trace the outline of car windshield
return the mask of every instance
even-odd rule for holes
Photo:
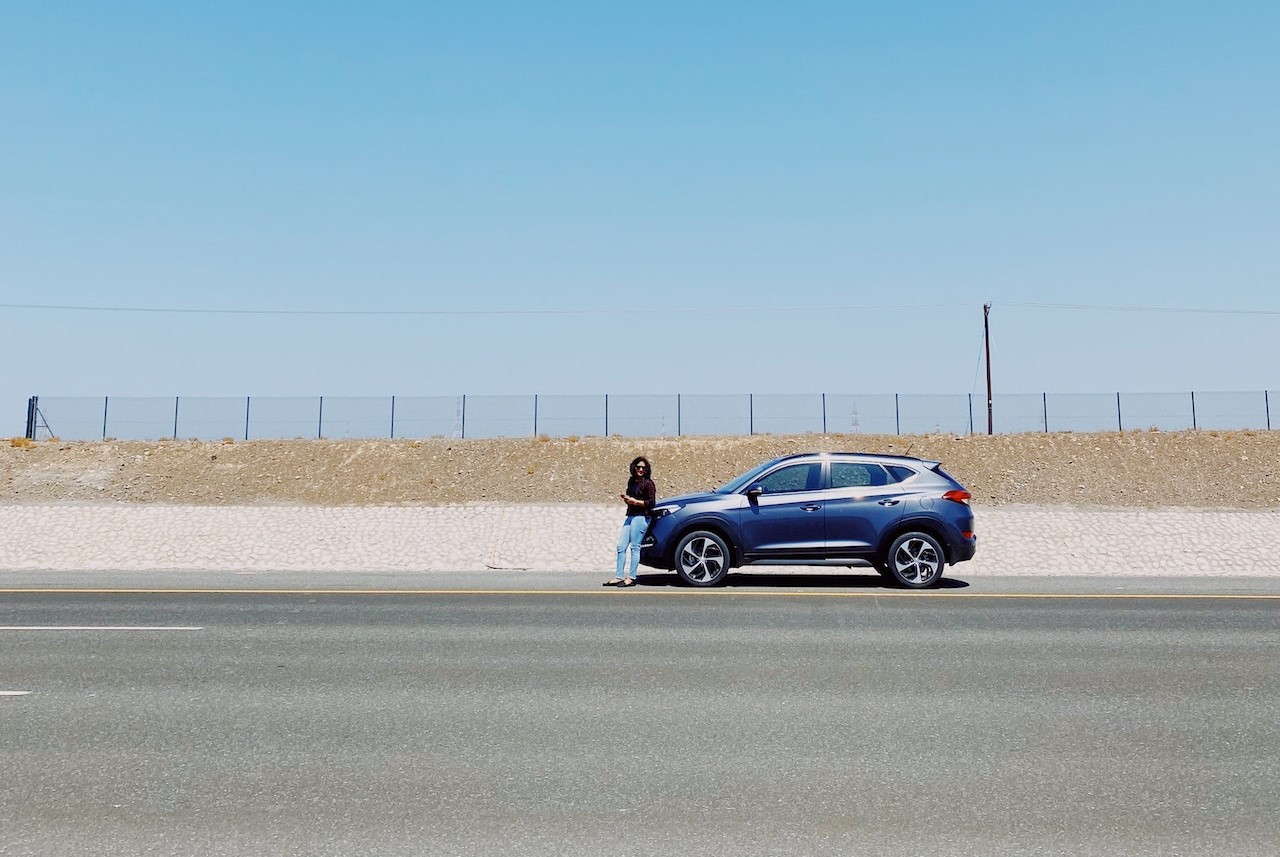
[[[754,481],[764,472],[776,464],[781,459],[775,459],[763,463],[714,490],[714,493],[721,494],[735,493]]]

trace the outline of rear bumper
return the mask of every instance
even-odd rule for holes
[[[957,537],[953,542],[951,546],[952,558],[952,564],[970,560],[975,556],[978,540],[976,534],[966,538],[962,536]]]

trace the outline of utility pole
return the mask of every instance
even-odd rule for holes
[[[984,338],[986,373],[988,431],[988,435],[993,435],[993,404],[990,350],[989,316],[991,307],[991,303],[985,303],[984,308]]]

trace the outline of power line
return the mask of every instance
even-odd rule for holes
[[[698,313],[738,313],[751,312],[766,313],[812,311],[823,312],[839,310],[915,310],[935,308],[955,309],[969,306],[965,304],[862,304],[762,306],[726,305],[695,307],[642,308],[544,309],[380,310],[241,309],[231,308],[132,307],[126,306],[27,304],[0,303],[0,309],[23,310],[135,313],[285,316],[561,316],[584,315],[664,315]]]
[[[1010,302],[998,304],[1005,307],[1013,307],[1083,311],[1198,314],[1237,315],[1280,315],[1280,310],[1239,309],[1180,307],[1103,305],[1091,305],[1044,303]]]
[[[399,309],[377,310],[255,309],[236,308],[0,303],[0,309],[66,312],[87,312],[202,315],[391,317],[532,316],[669,315],[719,313],[759,313],[870,310],[971,309],[972,303],[780,305],[767,306],[727,305],[685,307],[660,307],[557,309],[540,308],[428,310]],[[1224,315],[1280,315],[1280,310],[1147,306],[1065,304],[1029,302],[994,302],[991,306],[1074,311]]]
[[[978,352],[975,364],[975,369],[971,386],[971,393],[977,390],[977,386],[980,374],[982,371],[985,360],[984,353],[987,338],[985,331],[980,331],[978,336],[977,349]]]

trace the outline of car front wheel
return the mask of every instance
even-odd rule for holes
[[[944,552],[938,541],[927,533],[911,532],[899,536],[892,544],[887,555],[888,569],[894,580],[904,588],[923,589],[937,585],[941,578],[945,563]]]
[[[727,545],[721,537],[709,531],[694,531],[683,537],[676,548],[675,557],[675,569],[683,582],[690,585],[702,587],[716,586],[723,581],[730,567],[730,553]]]

